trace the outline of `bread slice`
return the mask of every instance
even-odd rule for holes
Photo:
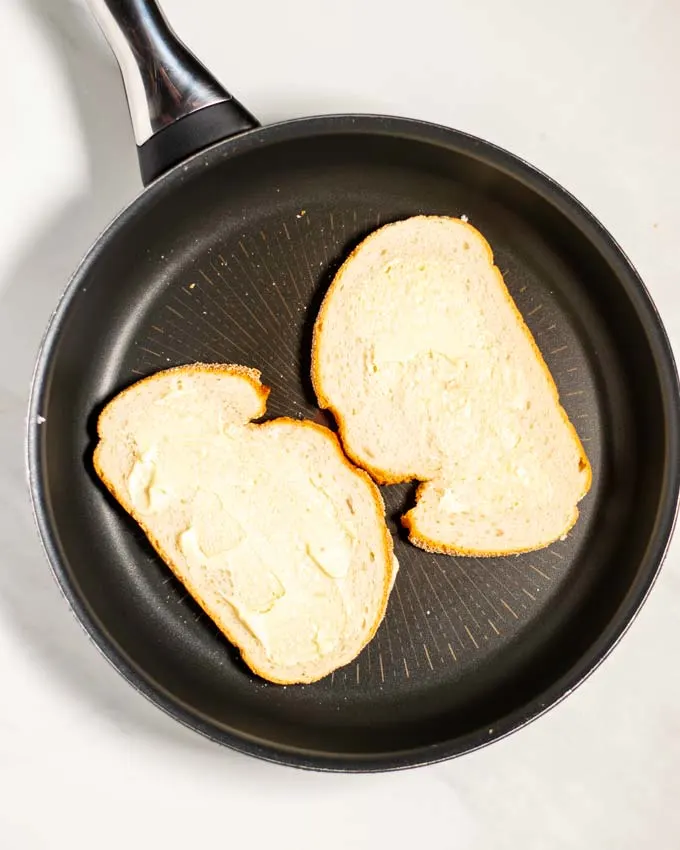
[[[468,223],[454,218],[419,216],[382,227],[363,241],[341,267],[324,299],[313,332],[312,379],[320,405],[335,414],[346,453],[383,484],[419,479],[416,504],[402,519],[413,543],[431,551],[482,556],[525,552],[546,546],[565,535],[578,518],[578,503],[591,486],[591,468],[575,430],[559,402],[556,386],[530,333],[507,290],[486,239]]]
[[[94,468],[111,493],[144,530],[155,549],[192,596],[242,654],[252,671],[275,683],[314,682],[354,659],[375,633],[383,617],[397,568],[381,495],[369,476],[348,463],[333,432],[312,422],[282,418],[255,425],[250,421],[264,415],[269,389],[261,384],[259,371],[237,366],[195,365],[162,371],[129,387],[106,406],[98,421],[99,440],[94,453]]]

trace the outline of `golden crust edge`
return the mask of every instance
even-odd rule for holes
[[[410,515],[414,509],[409,510],[401,519],[402,525],[408,529],[410,541],[427,551],[454,555],[497,556],[521,554],[546,548],[568,533],[575,525],[579,516],[578,505],[589,491],[592,484],[592,467],[579,436],[560,401],[559,394],[555,381],[535,340],[524,318],[511,296],[501,272],[494,262],[493,250],[484,235],[468,222],[453,216],[419,215],[384,225],[371,233],[356,246],[338,269],[323,299],[313,330],[311,360],[311,380],[320,407],[329,410],[337,422],[340,438],[345,451],[355,464],[367,471],[379,484],[390,485],[413,480],[421,480],[421,486],[426,483],[416,475],[404,476],[373,466],[358,455],[354,448],[347,444],[345,418],[332,404],[324,392],[319,359],[320,338],[323,332],[326,315],[332,295],[348,266],[363,247],[386,229],[409,220],[436,220],[453,221],[467,228],[474,237],[479,240],[487,255],[490,267],[495,274],[505,297],[547,380],[552,397],[577,449],[580,462],[587,474],[583,490],[577,501],[572,522],[557,536],[534,547],[517,550],[502,550],[491,552],[474,552],[435,540],[419,534]],[[420,486],[416,492],[417,503]]]
[[[409,510],[401,519],[402,524],[409,532],[409,541],[419,548],[434,554],[443,554],[461,557],[502,557],[525,554],[547,548],[565,536],[575,525],[579,516],[579,509],[575,507],[571,518],[565,529],[556,537],[551,537],[545,542],[539,543],[533,546],[515,549],[493,550],[480,550],[470,549],[452,544],[446,544],[428,537],[418,531],[416,524],[411,516],[414,509]]]
[[[207,615],[217,626],[230,643],[238,649],[243,660],[253,673],[274,684],[308,684],[324,678],[341,667],[351,663],[374,637],[385,616],[395,570],[393,559],[393,542],[385,521],[385,508],[381,493],[371,478],[364,470],[353,465],[345,455],[338,437],[327,428],[310,420],[297,420],[290,417],[282,417],[262,423],[251,427],[270,427],[279,422],[313,429],[330,439],[343,465],[369,485],[378,522],[381,526],[385,559],[385,580],[382,599],[376,619],[365,640],[351,659],[318,677],[308,677],[278,678],[265,672],[254,663],[245,647],[237,640],[221,617],[215,615],[195,587],[183,576],[159,541],[137,514],[132,505],[124,498],[103,471],[99,462],[99,451],[103,441],[102,422],[110,406],[133,389],[172,373],[194,374],[206,371],[247,378],[258,392],[261,402],[261,410],[257,418],[265,413],[267,398],[271,390],[260,382],[260,370],[235,364],[195,363],[162,370],[139,380],[123,390],[107,403],[98,416],[97,433],[99,440],[93,454],[93,465],[97,475],[115,499],[140,527],[156,552],[173,574]]]

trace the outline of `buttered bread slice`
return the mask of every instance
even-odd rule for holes
[[[339,270],[324,300],[313,331],[312,378],[319,403],[334,413],[346,453],[381,483],[421,480],[414,508],[402,518],[413,543],[431,551],[455,554],[494,555],[523,552],[546,546],[566,534],[578,518],[577,504],[590,488],[591,468],[576,432],[560,404],[556,386],[530,332],[510,296],[484,237],[468,223],[454,218],[420,216],[385,226],[364,240]]]
[[[382,619],[397,568],[380,493],[367,474],[348,463],[334,434],[313,422],[281,418],[260,424],[250,422],[264,415],[269,390],[260,383],[260,373],[243,367],[195,365],[164,371],[134,384],[109,403],[98,420],[99,440],[94,457],[95,470],[117,500],[142,527],[157,552],[228,639],[238,647],[250,669],[274,683],[314,682],[354,659],[376,631]]]

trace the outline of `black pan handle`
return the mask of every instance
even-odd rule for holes
[[[138,152],[142,180],[146,185],[174,165],[216,141],[259,127],[259,122],[217,82],[209,72],[174,34],[155,0],[88,0],[89,5],[117,59],[124,81]]]

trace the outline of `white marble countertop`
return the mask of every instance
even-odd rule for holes
[[[272,766],[228,752],[177,725],[130,688],[90,645],[56,589],[34,531],[23,474],[23,418],[36,346],[61,288],[89,243],[140,187],[131,129],[117,67],[86,11],[77,0],[0,0],[0,72],[4,81],[0,160],[0,846],[8,849],[227,846],[237,841],[250,848],[442,847],[463,850],[635,850],[642,846],[671,850],[680,846],[680,668],[676,659],[680,597],[680,540],[676,540],[649,602],[620,646],[592,678],[560,706],[526,729],[476,754],[441,765],[397,774],[370,776],[317,775]],[[320,112],[376,111],[430,119],[488,138],[537,164],[583,200],[623,244],[653,294],[675,345],[680,344],[680,7],[668,0],[572,0],[568,5],[534,0],[421,0],[417,3],[300,0],[284,3],[165,0],[164,7],[175,27],[201,58],[264,121]]]

